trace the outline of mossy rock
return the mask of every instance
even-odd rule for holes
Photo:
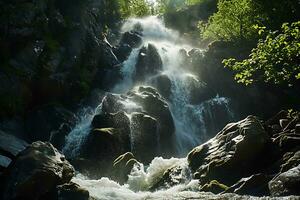
[[[211,181],[200,188],[200,191],[207,192],[211,192],[215,194],[218,194],[227,190],[228,188],[229,187],[225,185],[221,183],[220,184],[217,180],[213,180]]]

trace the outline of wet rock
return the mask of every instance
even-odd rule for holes
[[[229,124],[213,138],[204,144],[197,147],[190,152],[188,156],[189,165],[194,173],[196,178],[205,183],[210,180],[217,180],[227,185],[232,184],[240,179],[240,178],[249,176],[257,171],[274,160],[272,153],[273,151],[269,149],[270,139],[267,133],[264,129],[260,121],[255,116],[248,116],[247,118],[239,122]],[[235,173],[224,173],[226,171]],[[258,163],[257,160],[263,161]]]
[[[269,196],[270,194],[268,186],[269,181],[272,179],[272,176],[271,176],[264,174],[256,174],[246,178],[243,178],[236,183],[230,187],[224,192],[229,193],[233,193],[241,195],[261,196]]]
[[[171,114],[170,109],[167,103],[160,95],[157,90],[151,87],[145,87],[141,86],[129,93],[128,98],[135,102],[142,107],[145,112],[150,116],[156,119],[158,123],[158,129],[159,141],[161,149],[161,153],[164,155],[170,155],[170,151],[173,151],[172,139],[175,129],[173,118]]]
[[[53,146],[59,150],[62,150],[65,144],[67,135],[71,132],[72,128],[69,124],[65,123],[62,123],[58,129],[58,130],[51,131],[50,139],[49,140]]]
[[[299,164],[300,166],[300,151],[298,151],[294,153],[289,153],[290,155],[288,159],[281,165],[281,169],[280,172],[282,173],[287,171],[292,168],[297,167]]]
[[[132,49],[130,45],[126,44],[122,44],[118,46],[113,49],[114,53],[120,62],[124,62],[129,56],[132,51]]]
[[[119,155],[130,150],[130,149],[127,148],[131,146],[128,144],[128,140],[122,135],[119,129],[113,128],[102,128],[98,129],[93,129],[89,134],[85,142],[82,147],[81,152],[81,156],[84,158],[94,160],[112,160]]]
[[[20,153],[18,155],[14,161],[10,165],[5,175],[5,179],[3,193],[3,199],[44,199],[49,194],[55,190],[56,186],[61,184],[68,183],[74,175],[74,169],[65,158],[62,154],[61,154],[49,143],[37,142],[33,142],[30,146]]]
[[[287,119],[288,117],[288,112],[284,110],[281,110],[281,111],[271,118],[265,122],[266,125],[270,125],[279,124],[280,119]]]
[[[186,183],[189,179],[189,174],[190,176],[189,170],[183,166],[179,165],[174,165],[167,169],[155,184],[151,186],[150,190],[153,191],[163,189],[167,189],[173,187],[173,186]]]
[[[219,181],[214,180],[212,181],[211,182],[206,184],[200,188],[200,191],[207,192],[211,192],[215,194],[218,194],[222,192],[227,190],[228,187],[227,186],[223,184],[218,182]]]
[[[295,128],[295,132],[296,134],[300,134],[300,124],[296,124]]]
[[[172,140],[175,129],[174,122],[168,105],[166,101],[158,92],[154,87],[145,87],[141,86],[133,89],[126,94],[120,95],[112,94],[108,93],[102,102],[101,113],[103,114],[96,115],[93,120],[92,125],[95,128],[111,128],[118,129],[124,137],[125,134],[129,138],[130,133],[132,132],[130,141],[133,152],[137,158],[143,161],[149,162],[154,156],[158,154],[158,149],[160,149],[160,155],[170,156],[174,149]],[[144,150],[151,147],[152,151]],[[131,121],[127,118],[131,114]],[[126,145],[127,143],[121,143]]]
[[[0,155],[2,155],[8,157],[12,159],[16,157],[17,156],[19,152],[23,151],[28,145],[28,143],[23,140],[19,139],[12,135],[6,133],[0,130]]]
[[[52,131],[58,131],[61,126],[64,123],[72,127],[74,126],[77,120],[76,116],[71,112],[63,107],[58,105],[48,105],[37,109],[31,112],[26,118],[26,129],[29,135],[31,140],[34,141],[40,140],[43,141],[49,141],[51,134]]]
[[[216,94],[213,90],[208,87],[206,83],[202,82],[195,76],[191,75],[187,75],[185,78],[185,85],[189,98],[190,103],[193,104],[199,104],[203,102],[216,96]]]
[[[143,162],[144,163],[150,163],[150,162],[154,157],[158,155],[158,150],[159,146],[158,141],[159,136],[158,133],[158,124],[157,120],[150,116],[140,113],[132,113],[131,120],[131,143],[133,148],[132,150],[135,155],[136,155],[137,159]]]
[[[123,133],[129,135],[130,133],[130,120],[129,118],[124,111],[120,111],[116,113],[106,113],[97,115],[93,118],[92,123],[93,128],[107,128],[112,127],[116,128],[121,129]]]
[[[151,44],[148,44],[148,46],[141,49],[139,53],[137,63],[135,67],[136,70],[134,78],[136,82],[143,82],[146,78],[147,77],[155,75],[161,72],[163,65],[162,60],[155,46]]]
[[[131,31],[129,32],[125,32],[122,36],[120,43],[121,44],[128,44],[131,48],[135,48],[139,47],[142,43],[142,39],[141,34],[135,31]]]
[[[270,192],[272,196],[283,196],[296,195],[300,195],[299,187],[300,183],[300,165],[297,166],[287,171],[280,174],[273,179],[269,182],[269,186]]]
[[[77,184],[72,182],[68,183],[65,183],[67,184],[57,186],[57,198],[60,200],[89,200],[89,192],[86,190],[82,188]]]
[[[128,180],[128,176],[130,173],[134,165],[138,163],[134,156],[131,152],[128,152],[124,154],[115,159],[113,163],[113,172],[114,170],[113,178],[122,184],[126,182]]]
[[[151,79],[152,84],[156,87],[160,94],[167,99],[170,97],[171,93],[171,88],[172,84],[170,78],[165,74],[159,74]]]

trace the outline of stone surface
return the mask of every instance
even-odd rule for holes
[[[49,194],[55,190],[56,186],[61,184],[68,183],[74,175],[74,169],[65,158],[62,154],[61,154],[49,143],[38,142],[34,142],[17,156],[15,160],[11,163],[5,175],[5,180],[3,188],[3,200],[14,199],[42,199],[46,198]]]
[[[136,82],[141,82],[145,80],[146,78],[147,77],[158,74],[161,72],[163,66],[162,60],[155,46],[149,43],[147,47],[142,47],[139,53],[137,62],[135,68],[136,70],[134,78]]]
[[[79,185],[72,182],[68,183],[65,183],[67,184],[57,186],[57,199],[60,200],[89,200],[89,192],[86,190],[80,187]]]
[[[188,156],[189,165],[194,173],[196,178],[200,179],[200,181],[205,183],[210,180],[216,180],[227,185],[232,184],[240,179],[240,178],[249,176],[261,167],[268,164],[268,162],[272,160],[272,157],[267,154],[271,151],[267,151],[268,144],[270,143],[270,139],[259,120],[253,116],[248,116],[247,118],[239,122],[229,124],[213,138],[204,144],[197,147],[190,152]],[[268,155],[269,156],[269,161],[263,158]],[[261,160],[262,162],[257,163],[257,160]],[[231,173],[223,173],[226,172],[233,172]]]
[[[270,194],[268,186],[268,183],[272,178],[273,177],[265,174],[256,174],[246,178],[243,178],[233,185],[227,189],[226,190],[225,192],[228,193],[233,193],[241,195],[261,196],[269,196]]]
[[[63,123],[71,127],[74,126],[77,120],[76,116],[71,112],[63,107],[58,105],[48,105],[37,109],[31,112],[26,118],[26,129],[32,141],[39,141],[37,140],[45,141],[49,141],[51,136],[52,131],[53,132],[58,131]],[[64,134],[66,133],[61,133]]]
[[[269,182],[269,186],[270,192],[272,196],[281,196],[296,195],[300,195],[299,184],[300,186],[300,165],[298,165],[298,166],[288,170],[288,171],[282,173],[277,176]]]

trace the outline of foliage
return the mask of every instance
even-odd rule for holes
[[[185,1],[181,0],[157,0],[157,9],[159,13],[166,13],[173,12],[179,10],[184,7],[186,6],[186,5]]]
[[[250,39],[248,38],[253,38],[256,33],[254,26],[260,22],[261,15],[259,11],[259,6],[251,0],[220,0],[218,3],[218,11],[214,15],[210,17],[208,24],[204,27],[202,23],[202,30],[203,38],[207,39],[218,40],[224,40],[228,41]]]
[[[300,79],[300,21],[290,24],[284,23],[281,29],[282,29],[281,33],[276,32],[269,32],[264,40],[260,40],[257,45],[257,47],[253,49],[248,59],[242,61],[238,61],[232,58],[223,60],[224,66],[232,69],[238,73],[235,76],[235,78],[238,82],[243,83],[247,85],[253,83],[257,78],[258,80],[262,79],[266,82],[273,82],[277,84],[283,83],[291,85],[298,79]]]
[[[131,16],[135,16],[140,17],[148,15],[152,14],[151,13],[151,5],[145,0],[118,0],[118,3],[121,15],[124,18]]]

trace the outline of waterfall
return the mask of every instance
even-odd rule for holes
[[[204,85],[199,78],[190,71],[184,67],[186,64],[181,51],[189,52],[193,47],[184,43],[177,32],[167,28],[161,20],[154,16],[142,19],[130,19],[125,22],[121,30],[123,32],[127,32],[139,28],[142,30],[142,37],[143,41],[140,46],[132,50],[127,60],[123,62],[121,70],[123,80],[112,88],[110,92],[117,93],[123,93],[132,89],[135,85],[134,76],[136,72],[136,66],[139,53],[142,47],[151,44],[155,46],[162,61],[162,70],[159,74],[149,75],[144,83],[138,84],[157,86],[152,80],[157,76],[163,74],[169,79],[171,83],[170,96],[165,100],[168,102],[175,125],[175,145],[177,149],[176,157],[184,157],[194,147],[202,143],[210,137],[208,134],[211,130],[218,131],[214,124],[217,118],[215,114],[216,109],[220,109],[224,114],[222,120],[226,119],[232,120],[234,116],[230,109],[230,99],[216,95],[197,104],[190,102],[191,88],[191,83],[194,84]],[[96,199],[180,199],[196,198],[199,197],[198,184],[196,180],[192,180],[188,167],[186,158],[176,158],[164,159],[160,157],[155,157],[149,166],[145,166],[141,163],[135,165],[126,184],[122,185],[105,177],[98,180],[91,180],[79,174],[72,180],[82,187],[88,189],[92,197]],[[81,120],[66,138],[66,144],[63,151],[68,157],[73,157],[77,155],[83,142],[91,129],[90,127],[93,117],[100,112],[102,103],[101,103],[98,108],[81,116]],[[165,170],[173,166],[180,166],[182,169],[180,175],[184,182],[165,190],[160,190],[153,193],[146,190],[156,181],[157,177],[161,177]],[[143,110],[138,105],[127,99],[119,101],[123,106],[127,116],[131,121],[131,115],[138,110]],[[134,150],[135,139],[133,134],[131,134],[131,149]]]

